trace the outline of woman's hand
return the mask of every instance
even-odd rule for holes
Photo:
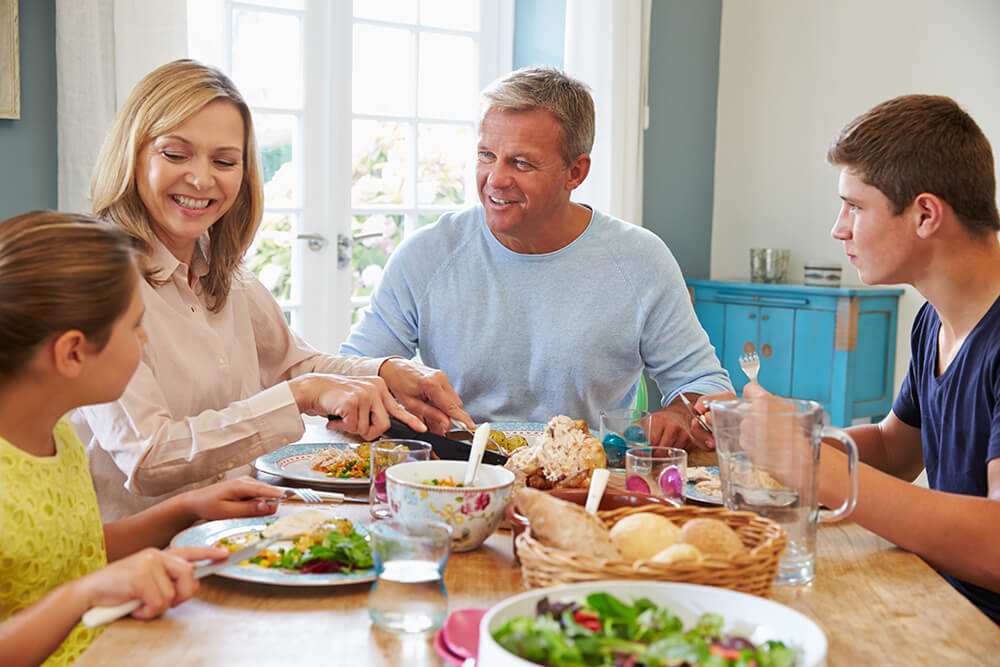
[[[385,432],[390,426],[389,416],[395,417],[418,432],[427,431],[424,423],[400,404],[388,389],[386,381],[376,376],[349,377],[340,375],[311,373],[294,378],[288,382],[300,412],[309,415],[339,418],[342,429],[361,435],[362,439],[371,440]]]
[[[383,363],[378,374],[384,379],[390,390],[409,411],[421,418],[430,430],[436,433],[445,434],[451,430],[451,419],[455,418],[471,429],[475,429],[475,424],[469,415],[462,410],[463,403],[452,387],[445,373],[410,360],[399,358],[390,358]]]
[[[151,548],[147,548],[78,579],[72,584],[84,602],[83,609],[99,606],[113,606],[133,600],[140,600],[141,604],[131,615],[137,618],[148,619],[160,615],[169,608],[191,598],[198,589],[198,581],[194,578],[192,562],[207,560],[219,560],[228,556],[228,550],[205,547],[187,547],[166,552]]]
[[[277,499],[283,495],[283,491],[269,484],[245,476],[220,482],[182,494],[190,512],[199,520],[210,520],[240,517],[266,516],[274,513],[278,506],[276,502],[267,503],[264,499],[269,498]]]

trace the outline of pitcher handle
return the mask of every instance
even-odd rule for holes
[[[831,522],[838,521],[847,517],[853,512],[856,504],[858,492],[858,450],[854,439],[842,429],[830,426],[824,426],[820,431],[821,438],[829,437],[837,440],[843,444],[847,452],[848,493],[847,497],[840,507],[834,510],[819,510],[819,518],[820,522]]]

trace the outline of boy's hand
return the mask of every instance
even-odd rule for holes
[[[693,405],[693,409],[696,414],[704,416],[705,420],[711,425],[712,421],[711,414],[708,404],[711,401],[715,401],[730,400],[738,398],[737,395],[731,392],[724,392],[716,394],[703,395],[698,398]],[[705,430],[697,418],[692,418],[690,428],[694,439],[704,444],[707,449],[714,450],[715,446],[715,441],[713,435]]]
[[[188,506],[197,519],[208,520],[271,515],[276,511],[278,504],[274,502],[268,503],[263,499],[270,498],[278,499],[283,495],[283,491],[269,484],[245,476],[238,478],[219,482],[203,488],[190,491],[185,494]]]

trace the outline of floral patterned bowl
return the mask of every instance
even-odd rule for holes
[[[405,522],[412,519],[434,520],[448,523],[452,528],[452,550],[458,552],[476,549],[494,532],[504,515],[506,507],[511,498],[515,474],[500,466],[482,464],[477,472],[476,485],[471,487],[443,486],[425,483],[434,480],[452,480],[461,484],[465,474],[467,463],[463,461],[431,460],[402,463],[392,466],[386,472],[388,502],[394,517]]]

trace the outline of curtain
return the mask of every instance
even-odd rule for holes
[[[100,147],[117,111],[137,81],[157,66],[187,55],[187,0],[56,0],[56,11],[58,178],[58,207],[64,211],[89,213],[91,209],[88,198],[90,178]]]
[[[648,126],[647,98],[649,53],[650,0],[566,0],[564,68],[567,73],[588,83],[595,101],[596,131],[590,173],[582,185],[574,191],[573,199],[619,218],[641,225],[643,189],[643,132]]]

